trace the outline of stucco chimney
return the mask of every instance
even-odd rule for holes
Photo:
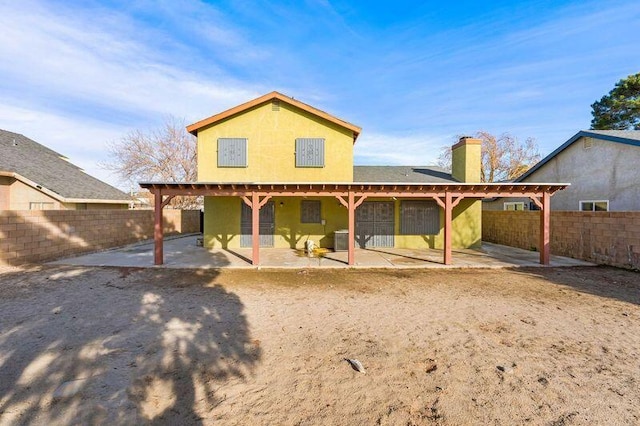
[[[477,183],[481,181],[481,140],[474,138],[465,136],[460,138],[459,142],[452,146],[452,176],[461,182]]]

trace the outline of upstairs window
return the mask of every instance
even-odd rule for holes
[[[580,211],[609,211],[609,200],[587,200],[585,201],[580,201]]]
[[[219,138],[218,141],[217,153],[218,161],[218,167],[247,167],[247,145],[248,143],[246,138]]]
[[[296,141],[295,155],[296,167],[324,167],[324,146],[325,142],[324,138],[297,138]]]

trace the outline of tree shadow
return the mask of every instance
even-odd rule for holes
[[[249,379],[261,358],[260,342],[252,339],[242,300],[220,283],[218,271],[197,271],[187,274],[182,271],[165,269],[49,267],[0,275],[5,288],[0,304],[2,327],[0,338],[0,424],[60,423],[70,424],[200,424],[225,397],[220,388],[224,382]]]

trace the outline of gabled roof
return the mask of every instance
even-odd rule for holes
[[[187,126],[187,131],[192,134],[197,136],[197,131],[204,127],[218,122],[243,112],[254,107],[273,100],[278,100],[301,109],[326,120],[344,128],[350,130],[354,133],[354,143],[361,131],[361,128],[357,126],[309,105],[275,91],[255,99],[222,112]]]
[[[125,193],[87,174],[81,169],[71,163],[62,155],[20,134],[7,131],[0,129],[0,175],[13,177],[63,202],[92,202],[124,204],[130,202],[130,197]]]
[[[582,137],[588,137],[612,142],[625,144],[640,147],[640,130],[584,130],[577,133],[563,144],[543,159],[530,169],[515,180],[515,182],[521,182],[540,168],[565,149]]]
[[[434,166],[354,166],[353,182],[392,183],[457,183],[458,181],[452,177],[450,173],[441,168]]]

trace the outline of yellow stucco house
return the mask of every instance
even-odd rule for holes
[[[349,216],[346,202],[323,192],[345,184],[364,188],[375,183],[376,194],[360,201],[355,212],[355,243],[357,247],[444,248],[445,209],[436,197],[421,196],[415,189],[422,191],[448,184],[480,182],[480,140],[464,137],[453,148],[453,173],[431,166],[353,166],[354,146],[361,131],[359,127],[276,91],[188,126],[187,130],[197,137],[198,155],[198,181],[232,184],[250,183],[255,188],[277,188],[259,210],[260,247],[303,248],[309,239],[322,247],[344,249],[336,239],[349,226]],[[252,210],[249,203],[233,192],[226,196],[204,196],[204,243],[206,247],[229,249],[252,246]],[[477,247],[481,240],[481,202],[476,198],[459,199],[452,209],[451,244],[453,248]],[[286,192],[288,187],[299,190],[306,185],[318,189],[301,196]],[[385,188],[393,192],[394,196],[385,196]],[[402,196],[405,185],[412,192]]]

